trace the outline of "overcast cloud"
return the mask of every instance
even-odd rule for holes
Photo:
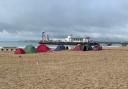
[[[41,39],[41,32],[43,31],[47,32],[50,36],[52,38],[62,38],[67,36],[68,35],[72,34],[75,36],[89,36],[96,40],[105,40],[128,41],[128,0],[0,0],[0,40],[24,40],[31,39],[29,40],[36,39]]]

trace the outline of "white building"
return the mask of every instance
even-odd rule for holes
[[[68,42],[90,42],[91,41],[89,37],[84,38],[80,37],[76,37],[68,36],[69,37],[65,38],[65,41]]]

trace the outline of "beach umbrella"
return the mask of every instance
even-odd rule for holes
[[[24,49],[26,53],[36,53],[36,48],[32,45],[27,45]]]
[[[46,52],[50,50],[50,48],[43,44],[42,44],[38,46],[36,50],[38,51],[36,52]]]
[[[17,50],[16,48],[15,54],[25,54],[25,51],[23,49],[19,48]]]
[[[65,46],[63,45],[58,45],[55,50],[56,51],[60,51],[65,50]]]

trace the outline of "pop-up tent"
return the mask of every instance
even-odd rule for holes
[[[95,45],[93,48],[94,51],[97,51],[102,50],[102,46],[100,45]]]
[[[70,48],[67,46],[64,48],[67,50]]]
[[[65,46],[63,45],[58,45],[55,50],[56,51],[60,51],[65,50]]]
[[[27,45],[24,50],[25,50],[26,53],[36,53],[36,48],[32,45]]]
[[[15,54],[25,54],[25,51],[23,49],[19,48],[17,50],[16,48]]]
[[[88,51],[93,50],[91,45],[89,44],[87,44],[83,46],[83,51]]]
[[[38,46],[36,50],[38,50],[36,51],[40,53],[41,52],[46,52],[50,50],[50,48],[43,44],[42,44]]]
[[[78,44],[71,50],[76,51],[81,51],[83,47],[82,46],[81,44]]]

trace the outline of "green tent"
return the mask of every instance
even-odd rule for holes
[[[27,45],[24,50],[25,50],[26,53],[36,53],[36,48],[32,45]]]
[[[83,51],[88,51],[93,50],[91,45],[89,44],[87,44],[83,46]]]

